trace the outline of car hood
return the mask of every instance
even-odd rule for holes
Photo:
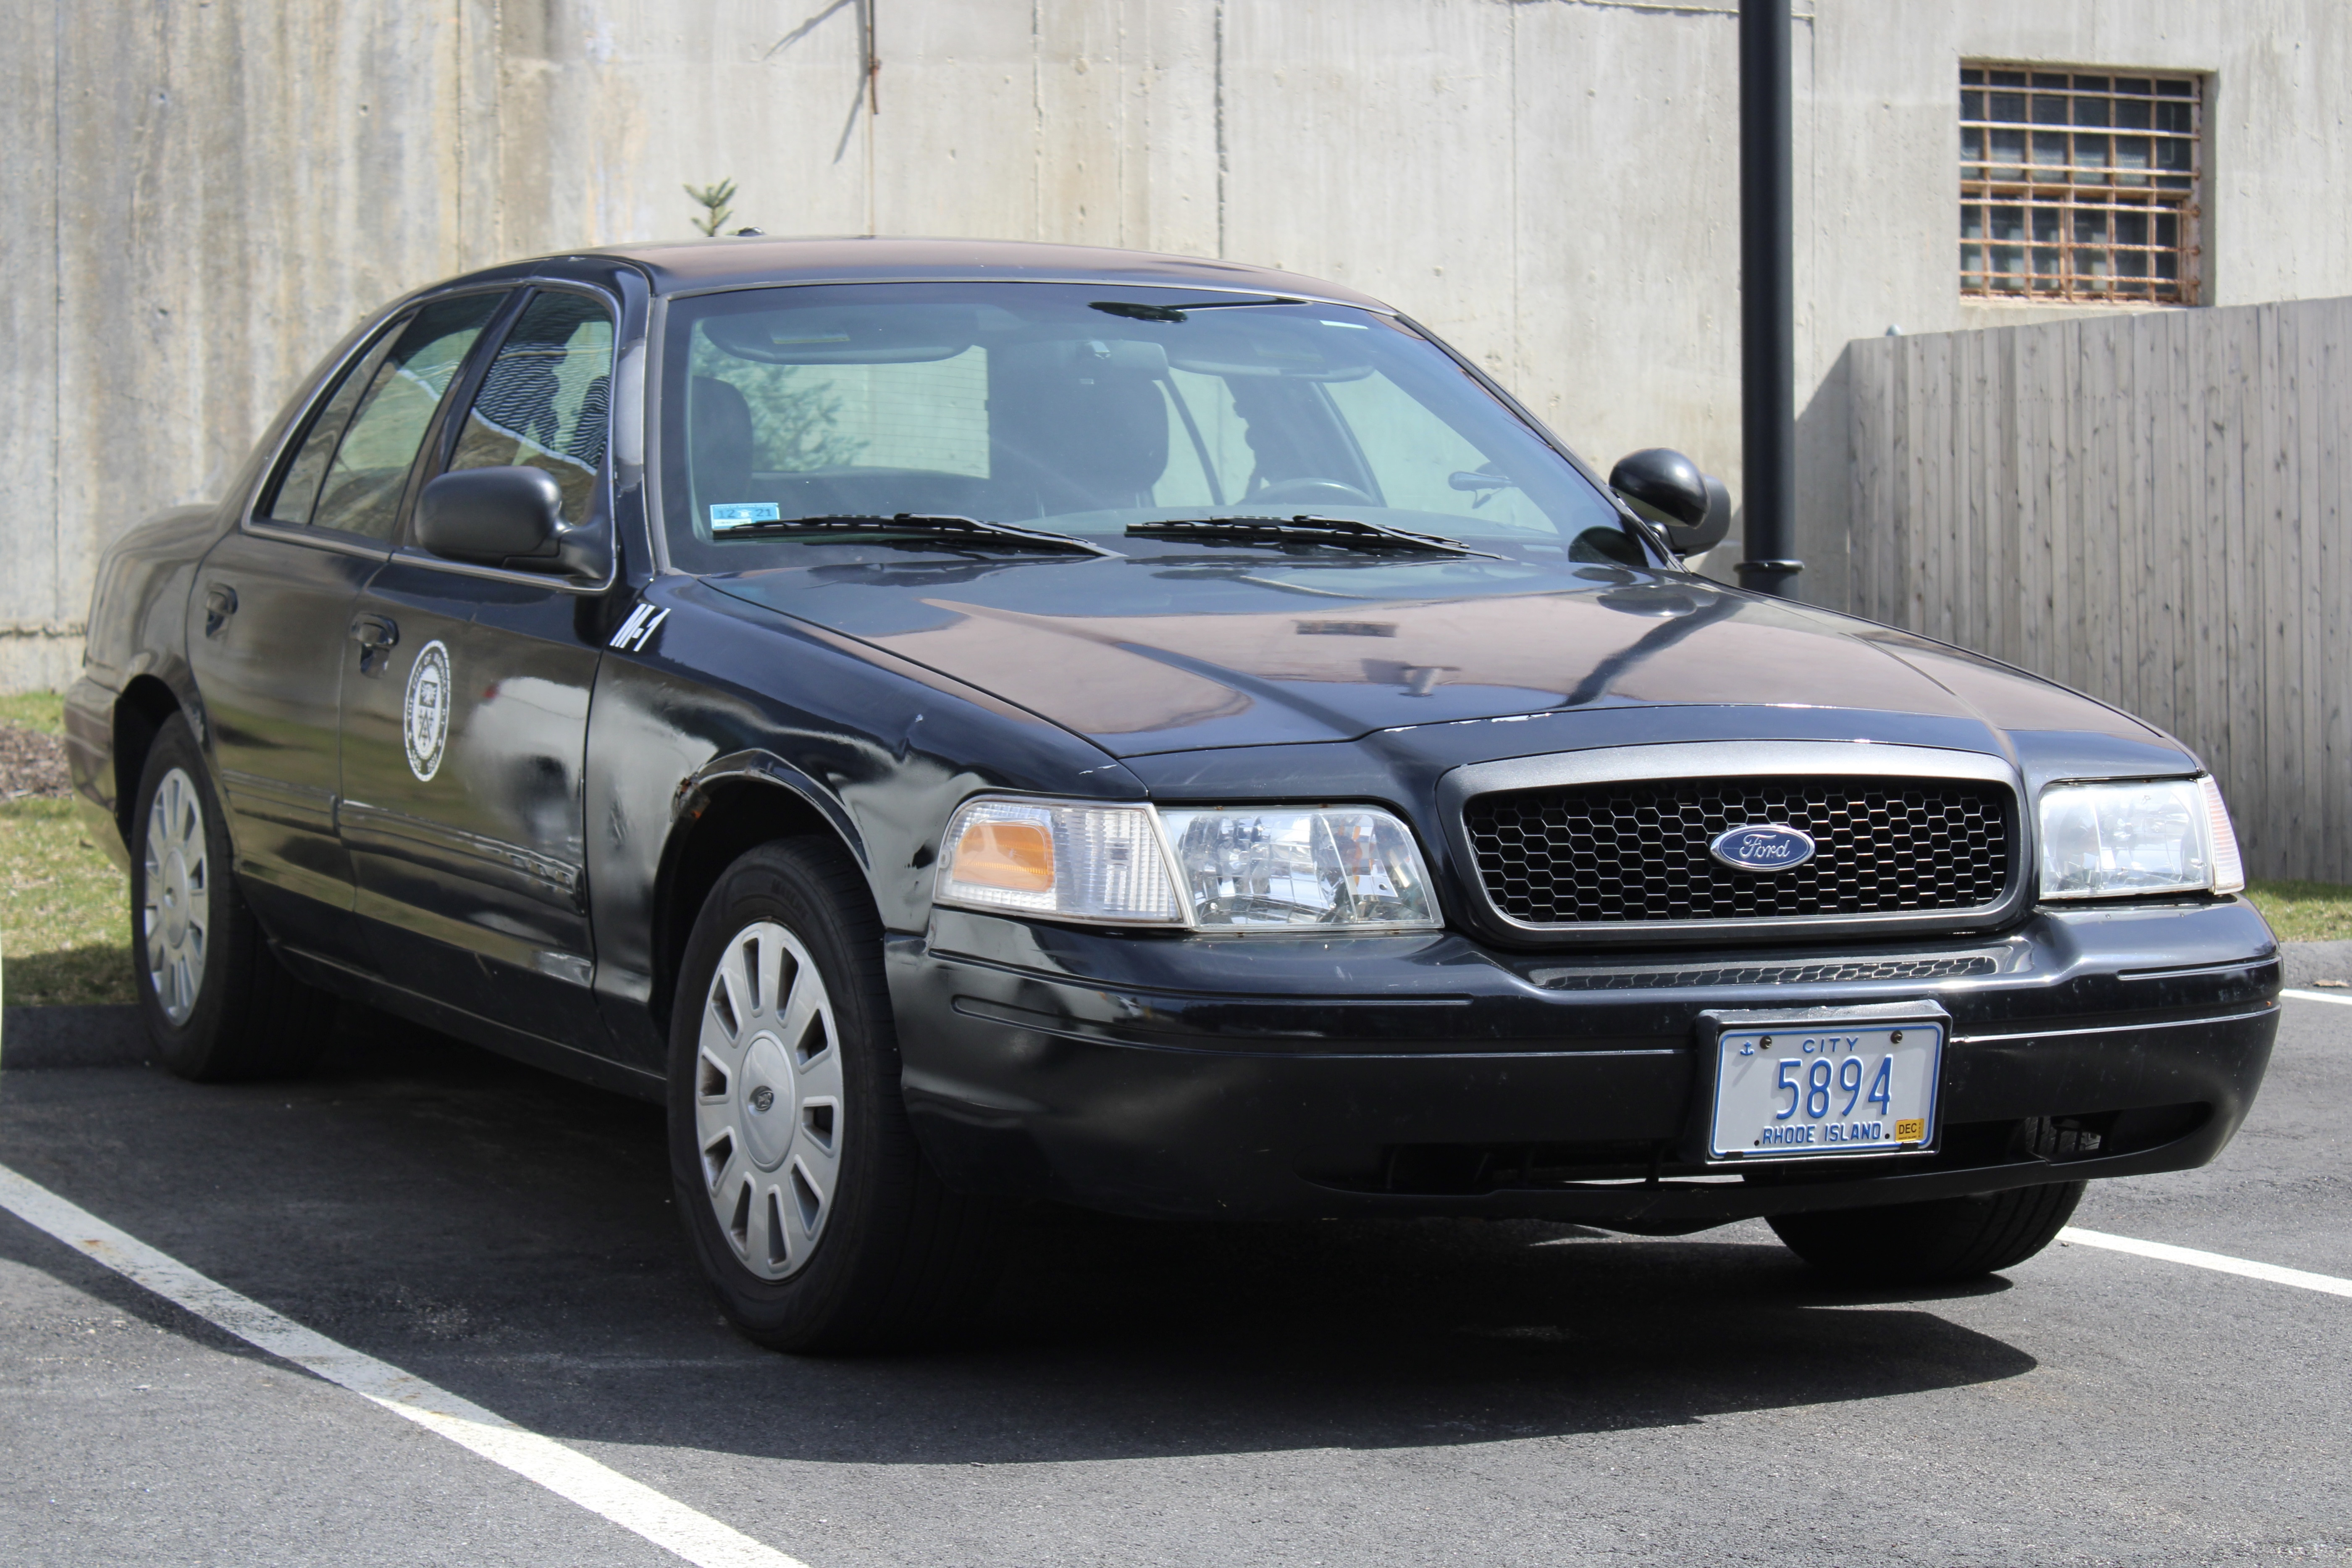
[[[1379,730],[1566,710],[1691,705],[1841,709],[1958,721],[1958,729],[2088,731],[2143,742],[2161,737],[2103,704],[1993,662],[1884,626],[1677,574],[1466,559],[1117,558],[946,563],[935,557],[904,561],[839,560],[707,578],[716,591],[833,630],[979,688],[1087,737],[1117,757],[1237,746],[1350,740]]]

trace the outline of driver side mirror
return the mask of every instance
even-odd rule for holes
[[[1702,473],[1689,458],[1668,448],[1647,448],[1626,456],[1611,470],[1610,484],[1643,518],[1664,526],[1669,542],[1683,555],[1696,554],[1713,547],[1727,533],[1732,515],[1728,489],[1719,480]]]
[[[562,521],[562,490],[552,474],[532,467],[491,467],[452,470],[431,480],[422,490],[416,510],[415,538],[420,547],[443,558],[478,564],[599,578],[608,574],[610,563],[599,529],[564,530]]]

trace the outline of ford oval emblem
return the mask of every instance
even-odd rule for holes
[[[1818,847],[1812,837],[1799,828],[1780,824],[1748,824],[1729,829],[1715,837],[1708,846],[1712,857],[1727,867],[1752,873],[1774,873],[1801,865],[1814,858]]]

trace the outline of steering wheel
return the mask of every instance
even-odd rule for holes
[[[1333,479],[1309,477],[1290,479],[1275,482],[1243,500],[1247,504],[1276,502],[1335,502],[1358,506],[1378,506],[1379,502],[1370,495],[1359,488]]]

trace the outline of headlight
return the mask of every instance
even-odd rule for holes
[[[983,799],[968,802],[954,814],[945,837],[937,885],[938,901],[976,908],[1102,923],[1180,925],[1184,923],[1156,821],[1149,805],[1104,805]]]
[[[2209,778],[2053,786],[2042,794],[2040,807],[2041,896],[2047,900],[2073,900],[2196,891],[2235,892],[2245,886],[2238,847],[2217,785]]]
[[[1173,848],[1194,926],[1211,931],[1276,927],[1427,929],[1440,924],[1423,864],[1409,830],[1390,813],[1362,806],[1307,809],[1236,807],[1170,809],[1160,814]]]
[[[936,900],[944,904],[1106,924],[1183,926],[1206,931],[1289,929],[1304,934],[1351,930],[1433,929],[1442,924],[1424,866],[1410,831],[1392,814],[1371,808],[1150,807],[981,797],[963,805],[950,821],[938,877]]]

